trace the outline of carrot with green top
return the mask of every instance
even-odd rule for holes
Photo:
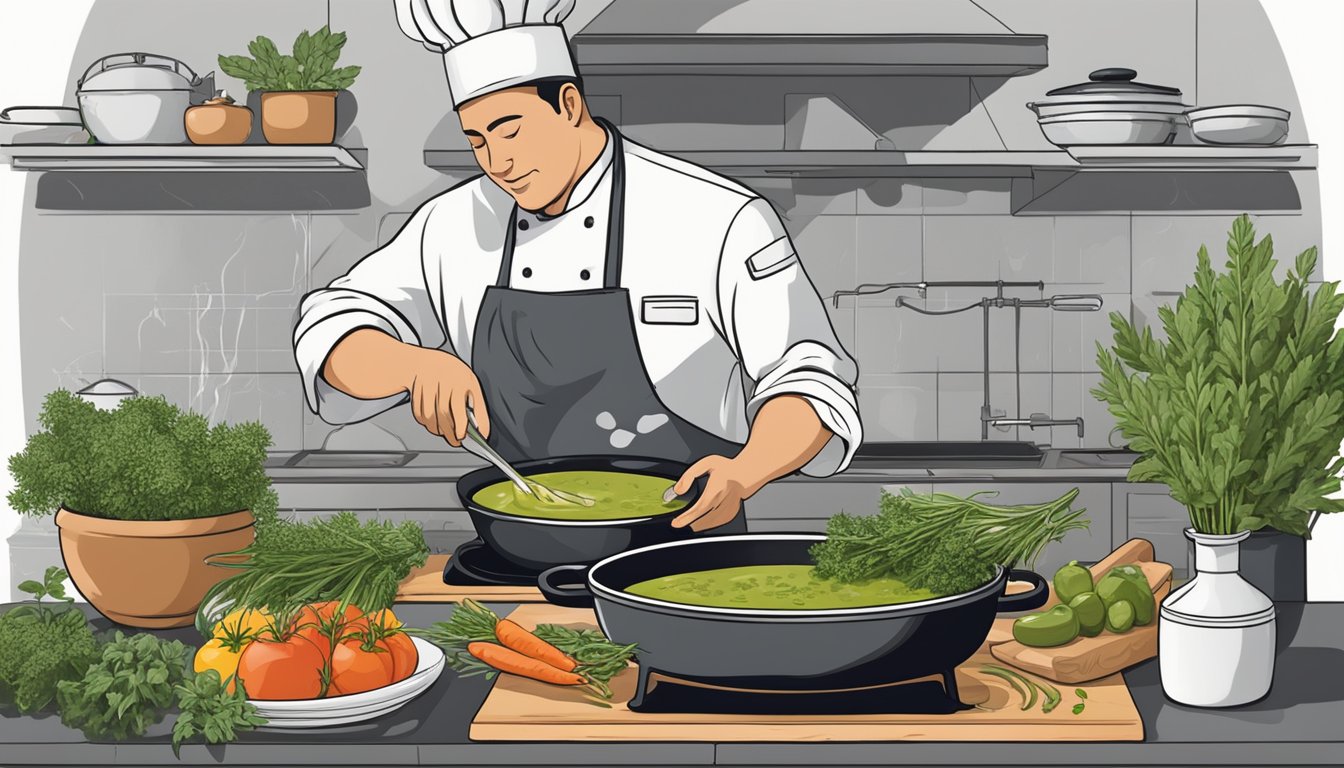
[[[566,671],[498,644],[483,642],[473,642],[467,645],[468,652],[478,660],[497,670],[556,685],[577,686],[588,684],[588,680],[582,676],[571,671]]]
[[[497,622],[494,632],[501,645],[524,655],[544,662],[565,672],[574,672],[578,666],[577,662],[565,654],[556,647],[511,620],[504,619]]]

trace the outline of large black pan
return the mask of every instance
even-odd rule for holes
[[[639,643],[640,697],[644,694],[649,673],[659,672],[681,680],[735,688],[780,691],[816,691],[884,685],[942,672],[949,683],[952,669],[972,656],[986,639],[997,612],[1030,610],[1044,605],[1048,592],[1044,579],[1032,572],[998,568],[993,579],[971,592],[900,605],[834,610],[760,610],[700,607],[632,595],[623,590],[645,580],[689,572],[750,565],[810,564],[809,547],[826,536],[817,534],[764,534],[714,537],[655,545],[610,557],[591,567],[561,566],[542,573],[538,585],[550,603],[595,607],[602,631],[615,643]],[[1030,592],[1004,596],[1009,577],[1034,584]]]
[[[653,508],[648,515],[619,520],[575,521],[517,516],[487,508],[476,501],[474,496],[488,485],[507,480],[503,472],[493,466],[466,473],[456,484],[457,495],[465,505],[476,531],[493,551],[520,568],[535,573],[560,564],[591,564],[617,553],[638,547],[688,538],[694,535],[689,528],[673,528],[670,523],[676,514],[664,514],[661,509]],[[607,456],[579,456],[554,458],[516,463],[515,468],[523,475],[565,471],[613,471],[654,476],[667,479],[669,485],[678,480],[688,467],[680,463],[656,459]],[[703,490],[703,480],[697,482],[684,500],[689,507]]]

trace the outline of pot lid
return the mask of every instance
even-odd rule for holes
[[[153,90],[190,90],[202,80],[184,63],[171,57],[142,53],[127,53],[106,56],[94,62],[81,78],[77,89],[82,92],[101,91]]]
[[[1057,88],[1047,92],[1047,96],[1060,96],[1086,94],[1131,94],[1135,96],[1156,95],[1180,97],[1181,93],[1179,89],[1163,86],[1134,82],[1137,71],[1125,68],[1107,68],[1094,71],[1089,75],[1089,82]]]
[[[87,386],[75,393],[80,396],[133,396],[138,394],[137,390],[125,383],[114,379],[102,379]]]

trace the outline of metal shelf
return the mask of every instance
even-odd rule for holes
[[[335,145],[259,145],[215,146],[180,145],[17,144],[0,146],[0,159],[23,171],[360,171],[365,166],[346,148]],[[365,150],[352,150],[363,155]]]
[[[1048,151],[938,151],[832,150],[695,150],[667,151],[671,155],[731,176],[747,177],[776,176],[825,177],[1032,177],[1036,171],[1136,170],[1141,171],[1299,170],[1316,168],[1318,151],[1315,145],[1289,145],[1270,147],[1161,146],[1085,147]],[[468,150],[425,150],[425,165],[446,172],[462,171],[479,172],[473,153]]]

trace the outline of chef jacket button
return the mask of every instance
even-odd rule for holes
[[[529,228],[529,224],[527,220],[520,220],[517,225],[520,230],[526,230]]]
[[[532,269],[529,267],[525,267],[522,271],[522,276],[529,279],[532,275]]]
[[[591,275],[589,270],[585,269],[580,272],[580,278],[585,281],[589,279]]]
[[[587,228],[592,228],[595,222],[593,216],[587,216],[584,221],[584,226]]]

